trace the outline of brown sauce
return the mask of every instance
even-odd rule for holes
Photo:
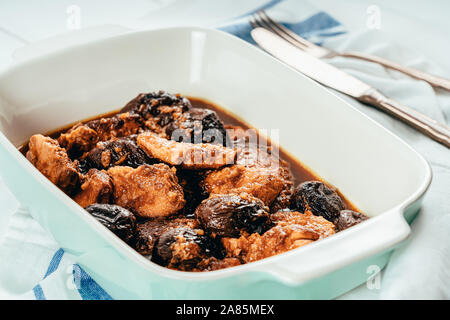
[[[304,181],[313,180],[318,180],[324,182],[329,186],[335,188],[337,192],[342,199],[347,209],[359,212],[358,208],[353,205],[338,189],[327,182],[303,164],[280,146],[276,146],[279,151],[280,158],[288,162],[295,180],[295,185],[296,185]],[[256,129],[232,113],[227,111],[215,104],[205,99],[198,98],[187,96],[193,106],[199,108],[207,108],[215,111],[224,124],[227,125],[239,126],[245,129]],[[117,110],[102,114],[66,125],[62,127],[43,134],[54,139],[59,137],[60,134],[66,131],[78,122],[85,122],[115,115],[120,111]],[[17,148],[24,156],[28,150],[28,141]],[[275,146],[268,139],[267,141],[268,145]],[[261,135],[257,137],[261,140]]]

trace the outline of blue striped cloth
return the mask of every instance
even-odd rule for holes
[[[262,7],[258,8],[219,27],[220,29],[235,35],[251,43],[255,44],[250,35],[252,27],[248,21],[249,15],[261,9],[265,9],[267,13],[290,29],[313,42],[320,44],[327,38],[336,36],[345,33],[343,26],[337,21],[325,12],[319,12],[307,3],[293,0],[279,1],[281,0],[273,0]],[[53,274],[57,272],[72,272],[73,282],[68,284],[63,282],[62,284],[72,286],[72,289],[76,289],[81,299],[92,300],[109,300],[113,298],[104,290],[77,264],[69,263],[69,267],[61,271],[61,264],[67,254],[61,249],[58,249],[49,263],[47,271],[43,277],[41,283],[32,288],[36,299],[41,300],[46,299],[46,291],[48,287],[54,290],[54,285],[49,282],[48,286],[45,280]],[[61,290],[67,290],[67,288],[61,288]]]
[[[72,276],[73,286],[68,288],[76,289],[82,300],[112,300],[112,297],[91,278],[78,264],[72,264]],[[58,249],[53,256],[50,262],[47,270],[43,278],[44,281],[47,277],[57,271],[63,258],[65,253],[63,249]],[[47,300],[44,292],[45,285],[39,284],[33,288],[33,292],[37,300]]]

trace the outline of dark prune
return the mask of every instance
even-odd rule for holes
[[[142,117],[138,114],[122,113],[109,117],[101,118],[82,123],[77,124],[67,131],[61,134],[58,139],[59,144],[66,149],[70,157],[74,159],[79,157],[93,148],[100,141],[106,141],[115,138],[128,136],[141,132],[144,124]]]
[[[351,227],[359,223],[368,219],[368,217],[361,213],[350,210],[342,210],[336,220],[334,221],[337,231],[341,231]]]
[[[117,205],[107,204],[93,204],[86,207],[85,210],[88,212],[106,227],[120,238],[126,242],[130,242],[133,240],[135,231],[135,224],[136,218],[131,212],[124,208]]]
[[[74,196],[73,199],[76,202],[82,207],[84,208],[91,204],[98,203],[107,204],[112,202],[114,189],[113,183],[111,179],[106,172],[95,169],[91,169],[84,175],[81,187],[81,191]]]
[[[179,142],[202,143],[210,143],[219,144],[225,146],[227,145],[227,133],[223,124],[215,112],[209,109],[197,108],[192,108],[186,112],[177,120],[172,122],[167,126],[166,131],[167,136],[171,137],[171,139]]]
[[[143,124],[143,118],[138,114],[124,113],[122,114],[117,114],[110,117],[97,119],[86,122],[85,125],[90,128],[94,130],[98,133],[99,137],[99,141],[103,141],[109,138],[114,137],[120,137],[129,135],[137,133],[139,129]]]
[[[214,195],[203,201],[197,208],[195,212],[196,217],[208,233],[214,237],[218,236],[223,237],[239,237],[242,230],[251,233],[262,233],[269,228],[269,218],[268,209],[261,200],[244,193],[238,194]]]
[[[204,259],[198,263],[196,267],[197,268],[192,271],[211,271],[218,270],[235,266],[241,265],[243,263],[237,258],[231,257],[227,257],[222,259],[218,259],[214,257],[210,257],[205,259]]]
[[[137,144],[134,136],[119,138],[103,142],[99,142],[96,147],[89,152],[80,163],[80,169],[83,173],[92,168],[101,169],[107,169],[111,167],[119,165],[122,166],[128,166],[134,168],[136,168],[144,164],[153,164],[157,162],[156,160],[150,158]]]
[[[291,198],[290,208],[304,213],[306,210],[310,210],[315,216],[322,216],[326,219],[332,222],[338,217],[340,211],[345,208],[342,200],[336,192],[320,181],[308,181],[302,183],[296,187]]]
[[[152,254],[153,248],[156,242],[159,238],[161,234],[170,229],[182,227],[194,228],[198,227],[198,223],[195,219],[181,218],[168,219],[162,218],[158,218],[156,219],[152,219],[142,223],[137,224],[136,228],[135,245],[136,250],[143,255],[147,256]]]
[[[180,227],[167,230],[161,234],[154,247],[151,260],[156,263],[171,268],[176,268],[180,270],[191,270],[201,261],[205,258],[221,252],[218,249],[218,243],[206,235],[202,229],[194,229],[186,227]]]
[[[178,179],[179,184],[182,186],[185,200],[187,201],[181,212],[185,217],[190,218],[194,218],[195,216],[194,212],[197,207],[203,200],[207,198],[207,194],[205,194],[200,186],[200,182],[203,180],[201,171],[188,170],[184,170],[180,168],[176,172]]]
[[[124,106],[120,112],[131,112],[139,114],[146,118],[153,116],[158,116],[160,113],[160,107],[164,106],[175,107],[179,107],[181,112],[187,111],[191,106],[190,101],[186,98],[179,95],[174,95],[161,90],[161,91],[149,93],[144,93],[140,94],[135,98],[129,102]],[[163,126],[166,124],[160,124]],[[167,122],[167,119],[164,121]]]

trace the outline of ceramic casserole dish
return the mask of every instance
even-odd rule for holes
[[[431,181],[431,170],[425,159],[398,138],[328,90],[247,43],[220,31],[197,28],[172,28],[130,33],[68,48],[14,66],[0,74],[0,174],[17,198],[43,227],[50,232],[63,249],[76,257],[78,263],[114,298],[137,299],[300,299],[333,298],[366,281],[370,275],[370,266],[384,267],[392,250],[411,233],[409,224],[419,210],[421,201]],[[325,180],[338,187],[343,194],[372,219],[327,238],[294,250],[256,262],[217,271],[198,273],[170,270],[150,262],[111,233],[42,175],[16,148],[34,134],[46,132],[74,122],[117,109],[141,92],[160,90],[207,99],[230,111],[257,128],[279,129],[279,144]]]

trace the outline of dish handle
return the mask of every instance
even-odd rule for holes
[[[268,272],[287,285],[298,285],[308,280],[319,277],[376,254],[388,250],[407,238],[411,230],[403,215],[403,209],[397,208],[376,216],[348,229],[338,233],[330,237],[280,255],[269,258],[274,260],[269,265],[265,264],[261,264],[259,271]]]

